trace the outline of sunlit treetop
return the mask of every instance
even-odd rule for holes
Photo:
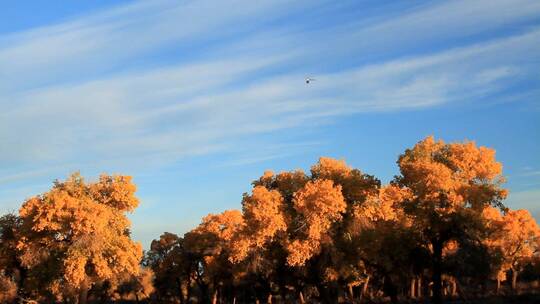
[[[63,280],[75,287],[84,284],[85,286],[121,275],[137,273],[142,255],[142,246],[131,241],[129,231],[130,223],[124,212],[133,210],[138,204],[138,199],[134,196],[135,188],[129,177],[103,175],[97,183],[86,183],[77,172],[62,182],[56,181],[50,191],[27,200],[21,208],[19,213],[22,221],[20,241],[17,246],[21,253],[21,260],[26,267],[54,267],[55,276],[48,278],[52,282],[49,286],[53,292],[60,292]],[[55,260],[59,256],[63,256],[62,260]]]
[[[311,167],[311,173],[313,178],[329,179],[334,180],[347,177],[351,173],[352,169],[344,160],[337,160],[332,158],[326,157],[320,157],[318,163]]]
[[[227,210],[219,214],[210,214],[204,217],[202,222],[193,232],[209,233],[221,240],[228,241],[232,239],[237,231],[244,225],[242,214],[239,210]]]
[[[253,183],[254,186],[263,186],[269,189],[274,189],[279,191],[285,199],[291,199],[293,194],[305,185],[310,178],[301,170],[296,170],[289,172],[280,172],[279,174],[275,174],[271,171],[265,171],[262,177],[258,180]]]
[[[240,231],[234,240],[232,260],[237,261],[244,259],[249,253],[255,250],[261,250],[267,243],[272,241],[278,232],[285,232],[287,228],[284,211],[283,199],[279,191],[273,190],[269,190],[265,187],[261,186],[255,186],[251,195],[245,194],[242,202],[243,218],[245,222],[244,228]]]
[[[301,216],[298,230],[301,236],[293,240],[288,244],[287,248],[289,252],[289,256],[287,260],[290,265],[301,265],[314,254],[318,253],[320,249],[321,243],[329,241],[325,237],[329,232],[332,223],[342,218],[342,214],[346,209],[346,204],[342,194],[340,185],[335,186],[333,182],[329,180],[322,179],[309,182],[301,189],[294,194],[294,207],[297,213]]]
[[[474,142],[454,143],[447,144],[441,140],[437,141],[430,136],[420,142],[400,156],[398,162],[402,174],[398,179],[398,183],[409,188],[414,194],[418,202],[422,203],[424,207],[434,208],[441,212],[450,212],[460,207],[470,207],[480,211],[488,204],[502,206],[502,202],[508,192],[500,187],[505,180],[502,175],[502,165],[495,160],[495,151],[485,147],[477,147]]]
[[[134,195],[136,187],[132,182],[131,176],[121,176],[117,175],[113,176],[105,175],[101,175],[98,182],[91,185],[89,190],[92,192],[92,196],[104,204],[122,211],[133,211],[139,204],[139,200]]]

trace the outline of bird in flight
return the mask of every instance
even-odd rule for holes
[[[310,77],[306,77],[305,81],[307,85],[308,84],[312,82],[316,80],[315,79]]]

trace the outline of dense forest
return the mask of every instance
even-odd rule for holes
[[[245,193],[241,201],[241,210],[231,210],[205,216],[199,225],[183,235],[166,232],[153,241],[148,251],[132,239],[127,214],[137,208],[136,187],[129,176],[103,175],[97,181],[87,182],[77,173],[63,181],[56,181],[48,192],[37,195],[23,202],[18,214],[6,214],[0,218],[0,303],[105,303],[119,301],[162,303],[333,303],[425,302],[441,303],[448,300],[469,301],[482,298],[535,293],[539,289],[540,267],[540,229],[528,210],[511,210],[503,204],[507,196],[501,163],[496,161],[494,149],[478,146],[472,141],[448,143],[428,137],[402,153],[397,160],[400,173],[384,186],[378,178],[346,165],[345,161],[322,157],[307,174],[300,170],[276,173],[268,171],[254,181],[251,193]]]

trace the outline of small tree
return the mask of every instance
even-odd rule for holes
[[[236,210],[228,210],[218,214],[210,214],[203,218],[202,223],[197,227],[184,235],[184,243],[186,252],[189,256],[192,265],[194,281],[197,285],[202,298],[202,302],[206,303],[210,300],[209,296],[212,291],[212,303],[216,303],[223,292],[232,288],[235,273],[230,259],[230,255],[232,250],[230,246],[232,240],[243,226],[243,219],[240,211]]]
[[[512,274],[511,281],[511,289],[516,292],[517,277],[527,263],[532,259],[534,254],[539,250],[540,230],[535,220],[527,210],[509,210],[503,215],[496,209],[491,208],[484,211],[484,218],[486,219],[488,226],[492,228],[490,236],[485,243],[494,250],[498,250],[501,255],[502,259],[497,278],[499,282],[504,276],[506,271],[510,270]]]
[[[183,238],[171,233],[166,232],[161,235],[159,239],[152,241],[150,249],[146,254],[144,264],[152,269],[155,275],[154,282],[155,290],[158,300],[163,302],[174,301],[186,302],[189,297],[193,267],[190,258],[185,249]]]

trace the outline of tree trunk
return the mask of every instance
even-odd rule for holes
[[[210,289],[208,285],[208,284],[201,283],[197,283],[201,292],[201,303],[211,303],[211,301],[209,295]]]
[[[177,285],[179,295],[180,297],[179,296],[180,302],[180,304],[183,304],[184,302],[184,296],[182,288],[182,283],[180,279],[178,277],[176,280],[178,287]]]
[[[348,291],[349,297],[352,303],[354,300],[354,294],[353,287],[350,283],[348,286]]]
[[[417,280],[417,286],[416,290],[417,294],[417,298],[420,299],[422,298],[422,278],[420,275]]]
[[[272,294],[269,294],[267,298],[267,304],[272,304]]]
[[[451,283],[451,295],[452,297],[456,297],[457,295],[457,288],[456,279],[454,278],[452,278]]]
[[[413,277],[411,280],[410,285],[410,298],[415,299],[416,297],[416,293],[415,289],[416,285],[416,278]]]
[[[390,296],[391,302],[392,303],[398,303],[398,296],[397,298],[398,293],[396,285],[393,282],[390,276],[388,274],[386,277],[385,275],[383,286],[384,293]]]
[[[365,297],[367,293],[369,284],[370,276],[367,276],[367,277],[363,285],[362,291],[361,294],[361,298]]]
[[[212,304],[217,304],[218,296],[218,289],[216,288],[214,292],[212,300]]]
[[[78,304],[87,304],[88,293],[89,285],[87,281],[85,280],[81,283],[79,293]]]
[[[317,287],[318,292],[322,299],[323,303],[337,303],[338,301],[338,294],[336,285],[334,282],[330,282],[325,285],[321,284],[320,283]]]
[[[516,294],[517,292],[517,280],[518,272],[514,269],[512,267],[512,273],[511,288],[513,293]]]
[[[188,278],[186,288],[186,295],[185,299],[186,299],[185,303],[190,303],[191,294],[192,290],[191,286],[192,282],[188,275]]]
[[[500,290],[501,282],[499,278],[497,278],[496,290],[496,294],[498,295],[500,294]]]
[[[285,303],[286,301],[287,295],[287,291],[283,288],[280,287],[280,294],[281,302]]]
[[[433,295],[432,300],[434,304],[442,304],[442,247],[443,245],[441,241],[437,240],[432,242],[433,248]]]
[[[300,291],[299,294],[299,299],[300,303],[304,304],[305,302],[304,297],[302,291]]]

